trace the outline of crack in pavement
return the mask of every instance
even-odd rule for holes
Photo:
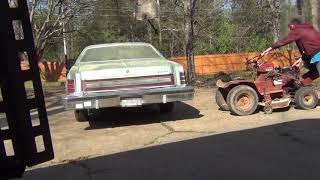
[[[304,145],[306,145],[306,142],[302,139],[289,132],[283,132],[279,133],[279,136],[284,137],[286,137],[290,140],[297,143]]]
[[[174,128],[164,122],[162,122],[159,124],[170,132],[174,132],[176,130]]]
[[[85,172],[86,175],[88,176],[89,180],[92,180],[93,179],[93,175],[98,173],[111,172],[111,169],[110,168],[106,168],[102,169],[94,170],[88,166],[88,165],[77,160],[71,160],[73,161],[69,161],[68,163],[75,166],[82,168]]]
[[[165,128],[168,132],[167,133],[156,137],[151,141],[147,143],[144,144],[144,146],[148,146],[156,144],[160,144],[159,139],[161,139],[172,134],[177,133],[187,133],[204,134],[214,134],[217,132],[215,131],[202,131],[186,130],[176,130],[172,127],[164,122],[161,122],[160,125]]]
[[[70,161],[67,163],[81,168],[84,169],[86,175],[88,176],[89,180],[90,180],[94,179],[92,177],[92,172],[91,168],[84,163],[82,163],[77,160],[74,160]]]
[[[81,168],[86,172],[84,172],[88,177],[91,180],[92,178],[92,172],[91,168],[84,163],[83,163],[79,161],[83,161],[89,159],[89,157],[87,156],[82,156],[84,157],[79,157],[75,159],[64,160],[60,162],[76,166]]]
[[[281,126],[275,128],[275,132],[281,137],[285,137],[290,140],[299,144],[303,145],[307,145],[307,143],[302,139],[294,135],[293,132],[303,132],[305,131],[297,130],[288,130],[284,129],[289,127],[288,124],[290,123],[284,123],[280,125]]]
[[[213,134],[217,132],[215,131],[203,131],[187,130],[176,130],[172,127],[164,122],[161,122],[161,126],[167,129],[169,133],[191,133],[206,134]]]

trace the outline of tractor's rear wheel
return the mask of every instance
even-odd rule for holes
[[[225,111],[229,111],[229,109],[228,105],[226,101],[228,93],[227,92],[227,91],[221,88],[218,88],[218,90],[216,92],[215,98],[216,102],[220,109],[220,110]]]
[[[227,100],[228,106],[230,111],[234,114],[241,116],[245,116],[253,114],[256,110],[258,106],[258,103],[259,99],[257,93],[252,87],[245,85],[240,85],[235,87],[228,93]]]
[[[318,103],[318,96],[317,92],[313,89],[309,87],[302,87],[298,89],[295,94],[295,103],[298,108],[306,110],[312,109],[316,107]]]

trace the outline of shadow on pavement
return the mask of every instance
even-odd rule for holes
[[[111,180],[162,180],[166,179],[183,180],[193,179],[200,180],[212,179],[225,180],[316,180],[320,179],[320,143],[319,139],[320,135],[320,119],[306,119],[297,121],[247,130],[216,135],[168,144],[114,154],[90,159],[74,161],[64,164],[26,172],[25,179],[54,180],[58,177],[70,180],[80,180],[89,179],[102,180],[106,179]]]
[[[160,113],[158,106],[154,105],[147,106],[143,107],[131,108],[109,108],[97,111],[93,113],[92,119],[94,119],[90,122],[90,126],[86,128],[86,130],[99,129],[103,128],[118,127],[146,124],[158,123],[168,121],[186,120],[200,118],[204,115],[201,115],[199,110],[189,105],[182,102],[177,102],[175,105],[174,111],[170,113]]]

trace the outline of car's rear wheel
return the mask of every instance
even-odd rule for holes
[[[230,110],[232,113],[240,116],[244,116],[253,114],[256,110],[258,106],[258,101],[259,101],[257,93],[252,87],[245,85],[240,85],[235,87],[228,93],[227,100],[228,106]]]
[[[295,104],[296,104],[298,108],[306,110],[315,108],[317,106],[318,102],[318,96],[317,92],[313,89],[309,87],[302,87],[298,89],[295,94]]]
[[[81,122],[85,122],[89,120],[89,111],[85,109],[80,109],[82,110],[75,110],[74,112],[76,121]]]
[[[224,111],[228,111],[229,109],[228,105],[226,101],[228,93],[223,89],[222,88],[218,88],[218,90],[216,92],[215,98],[216,102],[220,109],[220,110]]]
[[[174,102],[171,102],[167,103],[159,104],[160,112],[163,113],[169,113],[173,111],[175,106],[175,103]]]

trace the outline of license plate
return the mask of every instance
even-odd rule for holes
[[[121,100],[121,106],[124,107],[132,107],[141,106],[142,104],[142,99],[140,98],[136,98],[132,99],[127,99]]]

